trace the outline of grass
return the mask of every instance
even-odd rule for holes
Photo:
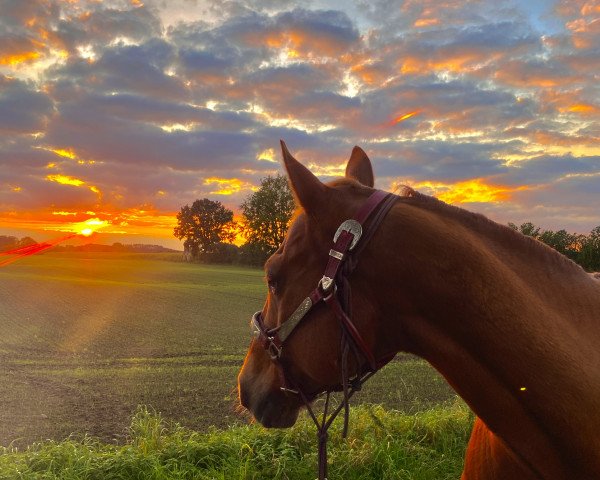
[[[237,426],[222,430],[212,428],[200,433],[166,422],[161,415],[141,407],[133,418],[126,443],[122,445],[110,445],[89,437],[36,444],[21,452],[11,449],[0,450],[0,478],[39,479],[156,479],[241,479],[314,479],[316,467],[316,448],[312,423],[305,416],[293,429],[268,431],[256,425]],[[411,415],[396,411],[387,411],[380,406],[364,405],[352,410],[350,436],[343,440],[340,435],[340,422],[334,423],[329,446],[329,479],[380,479],[441,480],[458,478],[462,469],[464,451],[473,416],[461,402],[446,408],[435,408]]]
[[[23,478],[53,478],[51,464],[59,468],[61,478],[287,478],[272,465],[295,461],[292,478],[314,478],[315,450],[314,431],[304,422],[290,432],[267,432],[255,426],[247,426],[247,419],[236,413],[236,378],[249,342],[248,319],[262,305],[265,295],[262,270],[248,268],[201,265],[167,261],[165,256],[86,253],[49,253],[25,258],[0,270],[0,444],[22,453],[8,451],[1,457],[3,472],[22,467]],[[442,476],[409,476],[447,460],[420,440],[426,437],[410,437],[408,430],[401,435],[397,425],[421,425],[429,417],[441,419],[448,414],[457,415],[454,392],[425,361],[402,354],[374,376],[352,402],[379,405],[398,411],[387,414],[375,406],[359,409],[348,443],[335,440],[331,458],[335,468],[350,468],[366,475],[346,478],[447,478]],[[162,426],[177,423],[182,427],[166,429],[159,445],[190,441],[173,460],[160,448],[147,457],[138,455],[136,437],[126,427],[140,404],[150,405],[162,414]],[[236,458],[236,470],[225,470],[225,460],[217,460],[213,471],[201,468],[193,477],[175,470],[187,471],[178,455],[194,457],[197,441],[213,447],[227,440],[228,462]],[[150,477],[136,470],[154,465],[167,476]],[[86,461],[95,473],[71,475],[70,462],[79,470]],[[121,462],[115,471],[139,473],[109,477],[110,464]],[[395,473],[365,474],[379,464]],[[388,432],[379,446],[372,435]],[[396,453],[384,452],[389,439]],[[400,456],[400,450],[410,452],[412,460]],[[459,456],[452,460],[462,464],[463,441]],[[60,441],[70,435],[83,441]],[[376,418],[382,419],[383,430],[379,429]],[[142,420],[138,412],[133,428]],[[28,445],[44,442],[24,452]]]

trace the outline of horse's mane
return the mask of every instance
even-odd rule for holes
[[[401,186],[397,195],[408,200],[412,204],[436,213],[441,213],[452,218],[484,235],[496,239],[500,238],[512,243],[524,245],[532,253],[539,255],[544,262],[549,262],[583,274],[583,269],[573,261],[537,239],[525,235],[507,226],[499,224],[478,213],[471,212],[462,208],[448,204],[434,197],[420,193],[408,186]]]

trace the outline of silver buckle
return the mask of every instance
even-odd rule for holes
[[[276,360],[280,358],[282,350],[281,348],[277,347],[273,341],[273,337],[268,337],[269,342],[268,349],[267,349],[270,356],[271,360]]]
[[[353,235],[353,238],[348,249],[351,250],[353,249],[359,240],[362,235],[362,227],[360,223],[353,219],[348,219],[341,224],[338,228],[335,234],[333,240],[335,244],[343,230]]]
[[[257,315],[261,314],[260,310],[253,315],[251,323],[251,335],[255,338],[259,338],[262,332],[257,319]]]
[[[318,285],[321,289],[324,292],[328,292],[332,286],[334,281],[333,279],[327,276],[323,276],[320,280]]]

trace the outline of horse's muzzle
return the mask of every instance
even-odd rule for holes
[[[261,391],[258,387],[258,382],[249,382],[241,373],[238,384],[239,396],[241,405],[248,410],[259,423],[268,428],[284,428],[291,427],[296,421],[302,404],[297,396],[277,390],[273,390]]]

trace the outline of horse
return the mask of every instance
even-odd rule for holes
[[[540,242],[476,214],[409,189],[397,197],[361,252],[350,277],[352,322],[366,351],[382,363],[398,352],[409,352],[427,360],[477,414],[466,452],[462,480],[600,480],[600,283],[576,264]],[[260,342],[260,332],[250,345],[238,378],[239,401],[264,427],[288,427],[294,424],[302,407],[324,391],[339,389],[344,373],[340,318],[322,302],[300,309],[308,292],[323,290],[322,269],[331,261],[332,239],[337,228],[365,204],[375,191],[372,164],[362,148],[354,147],[343,177],[324,184],[291,155],[282,141],[283,160],[290,184],[299,207],[281,247],[264,263],[268,291],[264,308],[254,316],[255,331],[275,332],[292,320],[298,325],[282,344]],[[366,355],[358,355],[347,364],[350,376],[369,370]],[[297,322],[297,311],[302,309],[303,319]]]

